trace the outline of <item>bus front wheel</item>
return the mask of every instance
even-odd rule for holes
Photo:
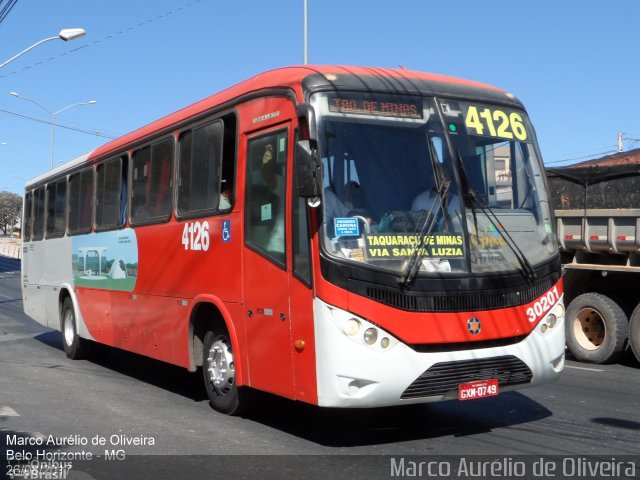
[[[75,360],[84,358],[87,356],[88,348],[88,341],[79,337],[75,317],[75,312],[71,298],[68,297],[64,300],[61,312],[61,322],[62,342],[65,353],[68,358]]]
[[[246,389],[239,389],[236,383],[235,364],[231,342],[227,334],[217,334],[212,331],[208,331],[204,338],[203,361],[203,371],[206,390],[212,407],[219,412],[230,415],[238,415],[246,410],[248,401]]]

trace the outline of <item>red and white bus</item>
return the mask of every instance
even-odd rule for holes
[[[242,411],[252,388],[325,407],[369,407],[483,397],[556,379],[564,364],[564,315],[560,262],[540,154],[533,129],[521,103],[511,93],[476,82],[400,69],[301,65],[263,73],[128,134],[28,182],[26,186],[22,278],[24,311],[43,325],[60,330],[67,357],[84,358],[98,342],[194,370],[201,368],[212,407],[230,415]]]

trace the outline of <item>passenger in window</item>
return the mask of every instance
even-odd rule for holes
[[[284,253],[285,238],[284,235],[284,224],[285,214],[284,210],[285,202],[285,181],[282,176],[277,170],[276,160],[273,155],[273,144],[267,144],[262,158],[261,169],[262,178],[273,195],[276,197],[271,214],[273,219],[273,229],[267,246],[267,250],[281,253]]]
[[[333,219],[336,218],[346,217],[349,210],[348,209],[336,194],[331,187],[327,187],[324,191],[324,210],[327,222],[328,223],[333,223]]]
[[[325,214],[328,220],[335,218],[345,217],[355,215],[359,215],[368,218],[368,223],[372,222],[371,216],[368,214],[367,209],[363,208],[356,202],[342,201],[331,186],[324,189]],[[348,188],[349,190],[360,189],[360,185],[355,182],[350,182]]]
[[[219,200],[218,210],[227,210],[231,208],[232,189],[229,187],[224,187],[221,192]]]
[[[359,205],[354,205],[349,202],[346,204],[342,201],[331,186],[324,189],[324,208],[325,222],[327,229],[327,234],[331,237],[335,237],[334,226],[334,219],[347,217],[358,216],[365,219],[368,226],[371,227],[373,222],[372,218],[366,210],[357,207]],[[354,190],[358,190],[362,187],[358,183],[351,181],[347,190],[349,191]],[[375,228],[371,231],[376,231]]]
[[[438,195],[435,189],[430,189],[422,192],[415,197],[412,203],[411,211],[415,211],[430,210],[434,206],[434,202],[438,202],[437,197]]]
[[[262,161],[262,175],[263,179],[273,193],[284,192],[284,181],[277,171],[276,163],[273,157],[273,144],[266,144],[265,150]]]
[[[442,201],[434,186],[434,188],[426,190],[417,195],[412,202],[411,211],[412,216],[416,215],[420,212],[432,212],[438,219],[435,227],[435,231],[461,231],[461,218],[460,200],[454,191],[449,190],[447,195]]]

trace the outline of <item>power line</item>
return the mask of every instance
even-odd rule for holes
[[[101,132],[97,129],[87,129],[75,127],[68,125],[59,123],[55,123],[56,128],[61,128],[87,134],[109,139],[114,139],[118,137]],[[9,111],[8,110],[0,109],[0,113],[4,113],[10,115],[37,122],[42,123],[49,125],[52,125],[51,121],[44,120],[18,113]]]
[[[18,0],[8,0],[8,1],[0,11],[0,23],[1,23],[14,7]],[[0,5],[1,7],[4,2],[4,0],[0,0]]]
[[[640,139],[636,138],[626,138],[625,140],[629,142],[627,146],[627,151],[635,149],[638,144],[640,144]]]
[[[555,155],[551,158],[558,160],[553,160],[554,164],[560,161],[565,161],[566,157],[571,156],[576,156],[583,157],[587,156],[598,155],[601,150],[611,147],[608,145],[606,146],[596,147],[581,151],[577,152],[576,151],[567,153],[560,155]],[[562,159],[558,158],[562,156]],[[551,162],[546,162],[549,163]]]
[[[61,53],[53,57],[48,58],[0,76],[1,79],[24,71],[73,53],[88,47],[94,46],[105,41],[149,24],[186,9],[205,0],[194,0],[189,3],[170,11],[164,13],[155,17],[126,28],[96,40],[92,42]]]
[[[589,159],[594,157],[603,156],[614,153],[617,153],[617,149],[613,149],[579,157],[567,158],[560,160],[549,162],[545,162],[545,165],[549,165],[568,162],[579,160],[584,160]]]

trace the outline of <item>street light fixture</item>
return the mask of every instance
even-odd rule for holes
[[[48,41],[60,39],[64,41],[69,41],[83,36],[87,33],[84,29],[80,28],[73,28],[69,29],[64,29],[59,32],[57,36],[48,37],[37,42],[15,55],[1,64],[0,65],[0,69],[6,65],[25,53],[38,46]]]
[[[81,28],[71,28],[69,29],[64,29],[59,32],[58,37],[64,41],[68,41],[76,39],[82,37],[86,34],[85,30]]]
[[[51,111],[35,100],[18,94],[17,92],[8,92],[14,96],[29,101],[35,104],[48,113],[51,117],[51,167],[53,170],[54,164],[54,150],[55,136],[56,116],[61,113],[71,108],[76,106],[87,105],[92,105],[98,102],[95,100],[90,100],[86,102],[81,102],[72,104],[65,107],[59,110],[55,111]]]

